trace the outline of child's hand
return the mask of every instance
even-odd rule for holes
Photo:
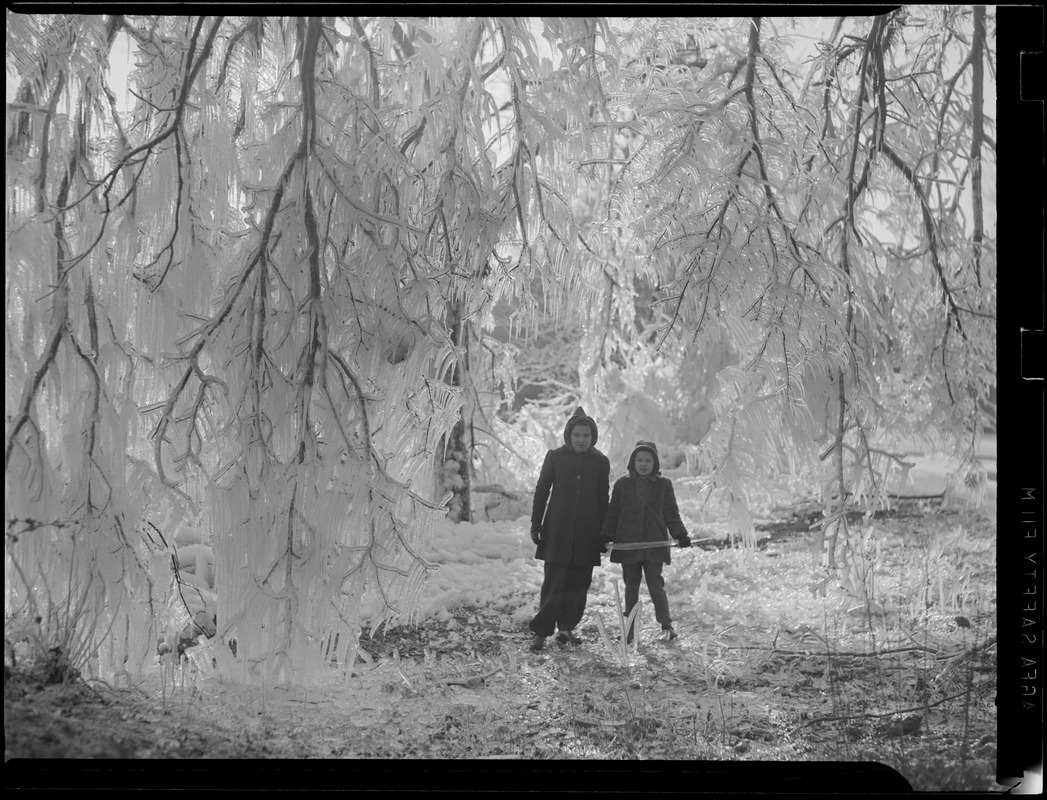
[[[691,540],[686,536],[677,540],[678,542],[678,547],[683,548],[688,548],[692,546]]]
[[[541,532],[540,528],[532,528],[530,534],[531,532],[531,538],[535,545],[540,544],[541,540]]]

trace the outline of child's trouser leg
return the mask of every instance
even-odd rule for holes
[[[622,564],[623,580],[625,584],[625,605],[624,612],[627,617],[638,600],[640,584],[643,576],[643,565],[638,563],[633,564]],[[628,634],[630,638],[633,632],[631,625]]]
[[[582,619],[587,600],[587,595],[592,579],[593,566],[571,564],[568,568],[567,576],[563,585],[563,599],[556,625],[560,630],[565,631],[574,629]]]
[[[544,576],[540,594],[539,610],[528,626],[533,633],[543,636],[550,636],[554,633],[557,619],[560,615],[563,602],[564,586],[567,579],[569,564],[553,563],[546,561],[543,566]]]
[[[670,625],[671,620],[667,595],[665,589],[664,577],[662,575],[663,563],[646,563],[642,564],[647,586],[655,611],[656,620],[663,626]]]
[[[539,611],[529,624],[530,629],[536,634],[544,636],[552,636],[558,624],[561,630],[573,629],[580,621],[586,604],[588,590],[591,583],[593,566],[544,562],[544,578],[541,590]]]

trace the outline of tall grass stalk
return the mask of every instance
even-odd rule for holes
[[[640,617],[641,602],[638,600],[627,616],[625,615],[617,581],[614,581],[615,600],[620,632],[617,641],[610,635],[600,613],[595,614],[597,625],[601,638],[612,654],[622,665],[627,667],[629,663],[628,651],[629,639],[631,630],[634,644],[639,641],[640,627],[639,621]]]

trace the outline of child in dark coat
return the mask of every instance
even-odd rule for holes
[[[596,447],[598,432],[595,421],[579,406],[567,423],[564,432],[564,446],[547,451],[535,491],[531,523],[531,536],[537,547],[535,557],[545,562],[539,609],[529,626],[534,635],[531,645],[533,651],[541,650],[547,637],[559,628],[557,639],[561,645],[581,643],[572,631],[582,618],[594,567],[600,564],[602,549],[600,534],[608,503],[610,462]]]
[[[615,483],[601,534],[605,547],[611,547],[611,561],[622,565],[625,588],[625,614],[629,613],[638,600],[641,577],[645,578],[657,620],[669,639],[675,639],[677,634],[673,628],[662,573],[663,565],[671,562],[669,546],[671,536],[680,547],[690,547],[691,543],[680,515],[671,480],[661,475],[657,446],[652,442],[638,441],[628,461],[628,475],[620,478]],[[630,629],[627,640],[632,641],[634,631]]]

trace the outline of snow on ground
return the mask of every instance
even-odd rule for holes
[[[420,598],[419,617],[447,618],[456,606],[499,606],[522,597],[536,598],[542,582],[542,565],[533,558],[535,547],[530,538],[528,517],[513,521],[458,523],[443,520],[436,526],[429,546],[423,550],[424,557],[438,566],[437,571],[431,574]]]

